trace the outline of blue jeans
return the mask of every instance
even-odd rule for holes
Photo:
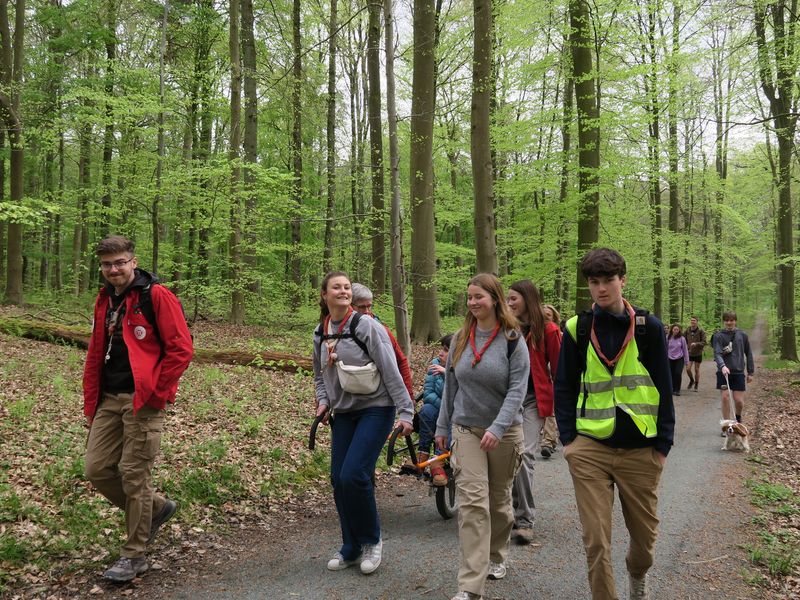
[[[418,451],[430,454],[431,447],[434,442],[434,436],[439,413],[439,409],[433,405],[429,404],[424,404],[418,413],[419,433]]]
[[[380,525],[375,498],[373,480],[375,465],[393,425],[395,407],[372,407],[352,412],[336,413],[332,421],[331,480],[341,528],[343,544],[340,551],[345,560],[354,560],[361,554],[363,544],[376,544],[380,539]]]

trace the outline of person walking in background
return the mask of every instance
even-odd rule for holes
[[[436,444],[441,451],[447,448],[449,434],[452,428],[451,463],[456,480],[460,558],[458,577],[459,592],[451,600],[473,600],[482,598],[486,578],[500,579],[506,576],[509,539],[514,520],[511,496],[511,483],[520,463],[523,450],[522,416],[520,410],[527,386],[530,364],[527,347],[521,337],[516,320],[506,304],[500,281],[493,274],[479,274],[469,281],[467,289],[467,313],[463,326],[454,336],[446,367],[444,394],[436,431]]]
[[[128,582],[148,570],[149,564],[145,556],[146,546],[153,541],[161,526],[176,513],[177,503],[153,491],[152,468],[159,453],[166,405],[174,402],[180,378],[193,358],[193,345],[180,302],[170,290],[159,284],[156,276],[139,268],[133,241],[121,236],[110,236],[97,243],[96,250],[102,275],[106,282],[96,298],[92,331],[83,374],[84,412],[89,429],[85,458],[85,476],[103,496],[125,512],[126,540],[120,551],[120,558],[102,577],[113,582]]]
[[[540,449],[540,453],[543,459],[548,459],[557,451],[558,435],[557,423],[554,415],[546,416],[542,430]],[[561,329],[561,316],[556,307],[551,304],[543,304],[543,311],[546,319],[554,323]],[[553,376],[552,372],[556,365],[550,366],[551,372],[551,376]]]
[[[717,376],[717,389],[721,390],[723,420],[731,420],[735,417],[737,422],[741,423],[746,391],[746,385],[752,382],[754,371],[754,361],[747,334],[736,326],[738,317],[734,311],[725,311],[723,315],[724,329],[716,332],[712,338],[712,345],[714,353],[714,359],[718,367]],[[730,400],[728,396],[732,391],[735,408],[735,415],[730,415]],[[724,379],[727,374],[729,387]]]
[[[521,329],[528,348],[530,360],[530,374],[527,381],[527,391],[522,405],[523,417],[524,452],[521,467],[514,480],[512,491],[514,511],[514,525],[511,538],[520,545],[530,544],[533,540],[533,529],[535,521],[534,483],[533,479],[535,452],[539,445],[540,433],[546,417],[553,416],[553,392],[551,370],[555,370],[560,350],[562,334],[558,326],[545,317],[538,288],[528,279],[511,283],[507,298],[508,306],[521,325]]]
[[[403,436],[411,433],[414,407],[398,369],[394,352],[385,328],[375,320],[353,310],[351,283],[346,273],[332,270],[322,281],[320,295],[320,323],[314,332],[313,365],[317,407],[316,415],[331,423],[331,482],[341,529],[342,546],[327,563],[328,570],[337,571],[359,563],[361,573],[370,574],[381,564],[383,543],[375,498],[373,478],[377,459],[391,430],[396,409],[399,417],[395,427],[401,427]],[[349,377],[341,366],[364,367],[360,372],[364,377],[357,377],[351,368]]]
[[[593,600],[617,600],[617,595],[611,559],[611,543],[614,490],[618,490],[624,519],[630,538],[626,562],[631,600],[647,600],[647,573],[654,561],[654,550],[659,520],[657,515],[658,487],[664,464],[673,442],[675,420],[670,372],[662,323],[655,317],[627,302],[622,294],[626,279],[625,259],[615,250],[600,248],[588,252],[580,261],[580,271],[586,279],[594,303],[591,310],[569,319],[561,348],[555,384],[555,412],[567,462],[573,482],[587,560],[589,582]]]
[[[684,335],[688,344],[689,362],[686,367],[686,371],[689,378],[689,383],[687,389],[691,390],[693,386],[697,392],[700,379],[700,365],[702,362],[704,348],[707,342],[706,337],[706,333],[698,324],[698,319],[695,315],[690,318],[690,326],[685,330]]]
[[[380,320],[373,312],[373,294],[369,288],[359,283],[352,283],[351,287],[352,297],[352,305],[354,309],[373,318],[384,326],[394,350],[398,368],[411,398],[413,403],[414,396],[413,385],[413,380],[409,362],[402,350],[397,340],[387,325],[383,324]]]
[[[670,333],[667,340],[667,352],[670,364],[672,379],[672,388],[674,396],[681,396],[682,375],[684,368],[688,368],[689,364],[689,354],[686,339],[682,334],[680,325],[674,323],[670,328]]]

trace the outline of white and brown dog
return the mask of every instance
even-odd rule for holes
[[[750,448],[748,438],[749,433],[747,427],[741,423],[734,420],[721,420],[720,424],[722,431],[725,435],[725,442],[722,448],[724,450],[739,452],[750,452]]]

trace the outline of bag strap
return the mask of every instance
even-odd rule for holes
[[[511,360],[510,359],[516,348],[520,338],[519,334],[513,338],[507,339],[507,360]]]
[[[365,343],[357,337],[356,333],[355,333],[358,323],[363,315],[357,311],[353,311],[349,326],[347,333],[327,333],[322,330],[323,325],[321,324],[315,329],[314,333],[315,337],[320,337],[320,346],[323,341],[331,339],[352,339],[368,357],[370,357],[368,349]]]
[[[152,283],[148,283],[146,286],[142,287],[139,293],[138,307],[152,328],[154,333],[159,341],[162,342],[152,301],[151,292]]]

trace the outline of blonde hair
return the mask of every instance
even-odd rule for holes
[[[507,339],[510,339],[509,332],[518,331],[519,324],[516,318],[506,304],[502,284],[495,275],[487,273],[481,273],[470,279],[467,286],[475,285],[483,289],[491,296],[494,303],[496,317]],[[458,333],[457,342],[452,351],[451,366],[455,366],[460,359],[469,342],[469,333],[476,320],[470,311],[467,311],[464,323]]]

